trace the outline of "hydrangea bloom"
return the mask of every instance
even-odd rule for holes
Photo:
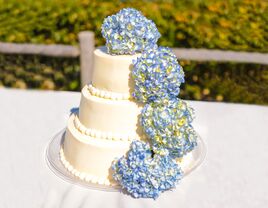
[[[193,110],[186,102],[179,99],[175,99],[160,103],[152,103],[146,104],[142,111],[141,119],[141,123],[147,136],[151,139],[154,149],[163,148],[167,149],[172,157],[181,157],[192,150],[197,145],[196,141],[197,137],[196,133],[191,125],[194,115]]]
[[[160,36],[160,35],[155,24],[152,20],[149,20],[145,17],[138,11],[132,8],[126,8],[121,10],[116,14],[105,18],[102,27],[102,35],[106,40],[106,44],[108,51],[108,53],[113,54],[134,54],[138,52],[142,52],[142,51],[157,47],[156,43]]]
[[[179,64],[176,57],[169,48],[165,47],[160,47],[156,49],[153,49],[143,52],[141,56],[134,60],[132,74],[135,83],[133,97],[140,101],[145,103],[154,101],[160,99],[170,99],[174,98],[178,96],[180,90],[180,86],[184,81],[184,73],[182,68]]]
[[[138,198],[157,198],[160,193],[166,190],[173,188],[176,184],[182,177],[182,171],[178,165],[176,164],[175,160],[168,156],[168,152],[162,152],[162,155],[157,154],[153,154],[148,143],[136,140],[131,143],[130,149],[126,156],[122,157],[114,162],[112,166],[114,173],[113,175],[114,179],[120,183],[123,189],[130,193],[133,197]]]

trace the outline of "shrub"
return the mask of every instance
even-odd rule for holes
[[[180,63],[184,66],[186,81],[181,91],[181,96],[186,99],[204,100],[211,101],[238,102],[243,103],[268,104],[268,67],[263,65],[230,63],[201,62],[193,62],[183,61]]]
[[[228,1],[220,0],[189,1],[185,0],[177,1],[123,1],[117,0],[113,1],[105,0],[100,1],[96,0],[56,0],[52,1],[46,0],[35,1],[31,0],[10,0],[8,1],[0,0],[0,41],[13,42],[52,43],[77,44],[77,33],[84,30],[91,30],[96,32],[97,45],[103,44],[104,40],[101,36],[101,25],[104,18],[116,12],[121,8],[128,7],[133,7],[142,11],[145,16],[155,21],[158,28],[162,36],[159,41],[162,45],[167,46],[203,48],[214,48],[236,50],[259,51],[268,52],[268,14],[268,2],[260,0],[226,0]]]
[[[222,63],[208,62],[198,62],[182,61],[180,62],[184,69],[186,81],[182,86],[180,97],[186,99],[217,101],[236,102],[262,104],[268,104],[268,67],[259,65],[249,64]],[[24,55],[0,55],[0,84],[8,87],[25,88],[33,88],[57,90],[69,90],[76,91],[80,90],[80,73],[79,60],[75,58],[74,59],[43,57]]]
[[[36,88],[54,90],[78,90],[80,87],[80,71],[79,62],[78,58],[57,58],[45,57],[26,55],[0,55],[0,84],[8,87],[25,88]]]

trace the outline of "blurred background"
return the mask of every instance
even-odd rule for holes
[[[106,44],[100,33],[102,21],[107,16],[117,12],[123,7],[132,7],[142,11],[145,16],[155,22],[162,36],[158,43],[165,46],[184,48],[199,48],[254,52],[268,53],[268,1],[260,0],[178,0],[154,1],[128,0],[122,1],[90,0],[0,0],[0,42],[46,44],[55,44],[78,45],[78,33],[82,31],[93,31],[95,35],[95,44],[98,46]],[[268,65],[245,63],[179,60],[185,71],[186,81],[182,88],[180,96],[184,99],[246,103],[268,105]],[[0,55],[0,87],[31,89],[57,90],[80,91],[80,68],[79,57],[54,57],[35,55],[9,54],[2,51]]]

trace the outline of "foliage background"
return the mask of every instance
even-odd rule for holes
[[[95,32],[96,38],[96,45],[101,45],[105,43],[100,33],[101,24],[105,17],[117,12],[121,7],[133,7],[140,10],[149,18],[155,21],[162,36],[159,40],[159,44],[172,47],[199,48],[245,51],[268,52],[268,1],[258,0],[184,0],[148,1],[127,0],[123,1],[93,0],[0,0],[0,41],[9,42],[22,42],[53,44],[57,43],[77,45],[77,35],[80,31],[91,30]],[[204,62],[191,62],[181,60],[186,73],[186,84],[184,84],[181,96],[188,99],[268,104],[268,69],[265,65]],[[79,90],[79,59],[73,59],[1,54],[0,59],[0,85],[9,87],[49,89],[58,90]]]

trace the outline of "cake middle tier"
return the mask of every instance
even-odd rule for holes
[[[143,105],[134,101],[130,100],[117,100],[107,99],[95,96],[90,93],[88,86],[86,86],[82,89],[81,98],[79,113],[79,121],[84,127],[98,131],[104,132],[107,134],[121,134],[123,137],[128,136],[132,138],[142,137],[142,129],[139,123],[140,114],[142,109]]]

